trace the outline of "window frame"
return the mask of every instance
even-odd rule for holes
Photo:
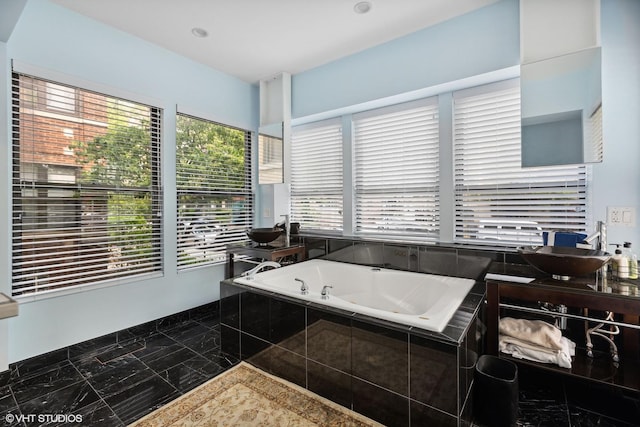
[[[453,92],[453,125],[455,221],[453,242],[464,244],[489,244],[497,246],[543,245],[543,231],[559,229],[578,232],[586,231],[589,220],[588,166],[584,164],[534,167],[521,167],[521,136],[520,91],[519,79],[510,79]],[[486,125],[478,126],[478,117],[484,117]],[[491,159],[491,163],[481,162],[477,159]]]
[[[177,111],[176,116],[176,151],[175,155],[176,173],[176,225],[177,253],[176,266],[178,272],[187,271],[196,268],[222,264],[226,262],[226,250],[228,244],[243,244],[250,241],[245,231],[252,226],[254,200],[252,153],[253,132],[188,113]],[[204,124],[220,127],[229,131],[243,133],[243,186],[235,190],[219,187],[210,187],[206,189],[181,185],[181,174],[188,174],[187,170],[182,171],[180,167],[179,126],[181,117],[200,122]],[[181,213],[181,209],[190,208],[180,202],[182,198],[199,198],[201,201],[219,199],[243,198],[241,213],[241,221],[236,225],[218,220],[216,216],[219,211],[212,207],[206,212],[201,210],[192,221],[190,215]],[[229,201],[230,207],[234,202]],[[211,177],[219,177],[212,174]]]
[[[332,118],[294,127],[291,133],[291,163],[289,167],[291,171],[291,192],[290,196],[291,220],[300,223],[304,230],[314,233],[342,234],[344,230],[345,217],[345,191],[344,150],[343,146],[344,136],[343,124],[341,118]],[[303,163],[308,160],[315,163],[315,168],[309,168]],[[316,147],[310,148],[313,142],[324,144],[320,150]],[[310,207],[315,208],[314,204],[321,204],[320,209],[313,213]],[[322,199],[324,195],[329,195],[328,201],[322,204]],[[303,179],[311,176],[311,182]],[[300,150],[303,145],[307,148]],[[324,160],[318,163],[318,159]]]
[[[370,110],[352,115],[353,173],[354,235],[384,238],[403,238],[409,241],[416,240],[437,241],[440,236],[440,199],[439,195],[440,167],[439,109],[438,96],[413,101]],[[385,205],[377,209],[370,202],[376,199],[386,199]],[[418,184],[410,180],[416,178],[425,179]],[[385,151],[385,157],[378,157],[374,154]],[[422,129],[423,133],[416,134],[416,129]],[[390,135],[389,128],[397,132]],[[373,172],[366,176],[366,169]]]
[[[352,116],[381,108],[391,108],[395,105],[431,97],[437,97],[439,106],[439,144],[440,228],[439,236],[435,240],[440,243],[495,247],[519,247],[525,242],[517,241],[506,242],[498,240],[488,241],[456,238],[455,162],[454,155],[454,93],[461,91],[474,91],[487,85],[500,84],[510,80],[519,79],[519,69],[512,67],[497,72],[448,83],[434,87],[342,108],[338,110],[294,120],[294,127],[316,125],[324,120],[314,117],[331,117],[342,122],[343,144],[343,164],[344,226],[339,235],[345,237],[355,237],[370,238],[382,241],[391,241],[412,243],[417,240],[396,235],[380,233],[376,235],[358,234],[356,228],[353,178],[355,174],[353,163],[354,149]],[[572,228],[583,232],[591,228],[592,221],[591,192],[591,165],[581,165],[580,177],[584,201],[573,207],[581,218]],[[329,235],[334,234],[320,229],[320,233]]]
[[[81,87],[76,84],[52,80],[13,69],[12,75],[12,190],[12,296],[19,298],[65,294],[87,288],[96,288],[163,275],[161,157],[162,109],[115,95]],[[138,126],[142,137],[148,140],[148,163],[140,171],[148,175],[149,183],[143,186],[86,182],[87,177],[80,178],[83,167],[77,165],[74,151],[66,147],[62,155],[72,158],[73,165],[57,164],[54,159],[43,166],[38,162],[33,172],[25,171],[30,163],[23,161],[22,153],[32,146],[45,162],[48,148],[44,148],[45,136],[36,136],[35,131],[43,131],[48,126],[42,122],[32,129],[32,135],[25,137],[21,131],[21,125],[38,118],[62,129],[64,137],[52,135],[46,144],[63,145],[74,136],[73,132],[69,134],[64,124],[84,129],[82,125],[102,127],[101,121],[94,119],[94,110],[86,111],[79,108],[89,108],[102,102],[118,104],[111,111],[111,119],[104,113],[105,136],[118,127],[108,122],[125,110],[120,108],[121,103],[138,108],[147,120],[148,129]],[[129,197],[148,197],[148,210],[145,221],[149,232],[133,231],[134,225],[125,219],[130,214],[112,214],[115,205],[109,206],[110,194],[122,199]],[[73,110],[50,109],[47,89],[49,82],[56,87],[66,87],[73,93]],[[107,248],[120,248],[117,256],[109,255],[106,261],[99,261],[90,248],[101,245]],[[51,179],[47,164],[52,169],[76,169],[72,180],[70,174]],[[105,210],[104,220],[90,218],[89,205]],[[44,212],[45,223],[38,221],[39,216],[29,217],[24,209],[31,205],[35,211]],[[69,218],[51,217],[62,209]],[[35,230],[48,230],[48,235],[37,237]],[[114,242],[119,241],[132,246],[124,250]],[[28,194],[27,183],[32,188],[35,197]],[[85,97],[93,99],[90,103],[79,101]],[[41,257],[48,262],[43,266],[37,257]],[[140,257],[129,250],[142,251]],[[111,265],[113,256],[121,260]],[[122,229],[114,234],[113,225]],[[68,250],[67,239],[72,245],[73,250]],[[131,111],[125,117],[135,117]],[[106,168],[112,167],[107,159]],[[120,144],[128,141],[116,139]],[[104,223],[99,228],[96,221]],[[128,229],[134,234],[126,234]]]

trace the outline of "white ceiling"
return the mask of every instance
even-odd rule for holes
[[[373,8],[366,14],[356,14],[353,6],[361,0],[52,0],[53,2],[192,59],[251,83],[272,77],[281,72],[298,73],[402,36],[493,3],[498,0],[369,0]],[[208,31],[208,38],[196,38],[191,31],[196,26]]]

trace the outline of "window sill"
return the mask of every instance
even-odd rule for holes
[[[137,276],[134,278],[117,279],[100,283],[80,285],[72,287],[17,296],[11,297],[14,299],[20,304],[24,304],[37,302],[43,300],[61,297],[112,287],[153,279],[160,278],[165,275],[161,272],[156,273],[150,273],[146,275]]]

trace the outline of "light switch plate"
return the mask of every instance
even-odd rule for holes
[[[607,207],[607,225],[630,227],[636,227],[636,211],[635,207]]]

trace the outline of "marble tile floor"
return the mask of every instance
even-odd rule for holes
[[[581,379],[573,378],[519,365],[519,402],[517,427],[632,427],[640,425],[640,393],[623,390],[585,381]],[[486,427],[479,423],[474,423],[472,427]]]
[[[179,316],[118,332],[116,344],[111,337],[98,338],[36,359],[38,363],[27,361],[12,365],[9,380],[0,384],[0,427],[16,426],[27,427],[43,425],[90,426],[125,426],[140,418],[217,375],[238,362],[220,352],[220,329],[217,312],[206,312],[201,315]],[[625,427],[637,426],[640,419],[640,401],[637,394],[601,392],[594,386],[548,375],[541,375],[540,371],[521,369],[519,377],[520,385],[520,400],[518,426],[527,427],[590,427],[594,426]],[[68,418],[53,418],[54,414],[61,414]]]
[[[42,425],[115,426],[127,425],[212,378],[238,362],[220,353],[220,333],[217,313],[194,318],[180,319],[160,325],[152,323],[118,333],[119,343],[108,343],[112,338],[100,338],[48,354],[46,361],[39,357],[36,363],[28,361],[13,365],[6,385],[0,387],[0,426],[38,426]],[[61,414],[67,418],[54,418],[53,414]]]

